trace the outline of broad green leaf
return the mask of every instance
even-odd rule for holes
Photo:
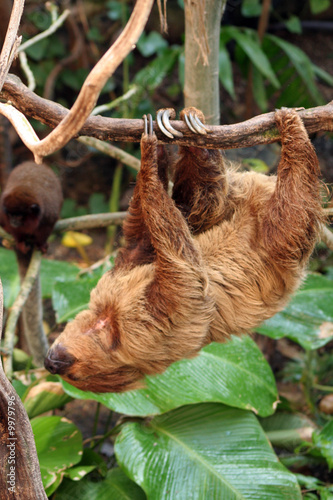
[[[333,468],[333,421],[329,421],[323,428],[320,432],[314,432],[312,436],[313,442],[319,450],[322,456],[326,459],[329,466],[329,470]]]
[[[240,408],[252,410],[262,416],[270,415],[274,410],[277,400],[277,393],[274,377],[268,364],[254,341],[248,335],[241,338],[233,337],[230,341],[223,344],[214,343],[205,347],[196,358],[188,360],[182,360],[171,365],[163,374],[153,377],[146,377],[146,388],[119,394],[95,394],[78,390],[67,383],[63,382],[64,389],[71,396],[83,399],[94,399],[101,402],[106,406],[120,413],[131,415],[143,416],[159,414],[183,405],[201,402],[220,402]]]
[[[287,337],[299,344],[305,349],[309,350],[316,349],[325,345],[333,339],[333,281],[327,280],[326,285],[321,288],[305,288],[297,292],[285,309],[268,320],[255,330],[260,333],[276,339]],[[320,280],[324,281],[325,277]]]
[[[302,26],[300,20],[301,19],[297,16],[293,15],[288,18],[290,19],[285,20],[284,23],[289,31],[292,33],[301,34],[302,32]]]
[[[229,35],[231,35],[239,45],[248,57],[253,64],[276,88],[280,88],[280,84],[272,68],[269,60],[263,51],[258,40],[254,31],[249,29],[242,31],[239,29],[231,26],[228,30]]]
[[[3,289],[4,303],[4,307],[7,308],[11,307],[19,291],[20,287],[20,279],[19,279],[17,263],[14,251],[8,250],[0,247],[0,276],[2,283]]]
[[[0,248],[0,276],[2,281],[4,292],[4,304],[6,308],[11,307],[19,291],[20,283],[18,272],[16,257],[13,251],[2,248]],[[43,298],[51,297],[53,287],[56,280],[61,281],[65,281],[69,279],[74,279],[77,275],[79,271],[78,267],[70,263],[52,260],[44,258],[46,259],[42,259],[41,270],[41,278],[42,294]]]
[[[123,4],[120,2],[111,0],[106,3],[107,11],[107,17],[113,21],[118,20],[120,20],[122,16],[122,12]]]
[[[65,282],[70,280],[74,280],[77,276],[80,270],[80,268],[74,264],[69,263],[64,261],[60,261],[47,259],[42,259],[41,268],[41,275],[40,273],[42,292],[43,298],[49,298],[52,296],[53,288],[56,282]]]
[[[64,392],[60,383],[58,382],[52,382],[44,381],[32,387],[27,394],[24,400],[24,406],[28,414],[29,418],[32,418],[46,412],[63,406],[72,399]]]
[[[234,100],[236,98],[234,86],[233,75],[233,71],[230,58],[229,53],[225,45],[221,43],[219,53],[219,77],[220,81],[223,86]]]
[[[277,447],[293,450],[305,441],[310,441],[315,427],[311,420],[304,415],[300,414],[280,412],[279,411],[267,418],[263,418],[259,419],[267,437],[272,444]]]
[[[266,162],[262,160],[259,158],[244,158],[241,163],[244,167],[252,170],[259,173],[268,173],[269,171],[269,167]]]
[[[330,7],[330,0],[310,0],[310,4],[311,12],[314,14],[318,14],[326,10]]]
[[[115,450],[118,461],[127,474],[143,488],[149,500],[160,500],[189,499],[193,500],[214,499],[236,500],[240,499],[263,500],[301,500],[301,494],[295,476],[287,471],[280,463],[274,453],[258,421],[252,413],[219,404],[199,404],[180,408],[162,416],[155,417],[149,422],[125,424],[115,443]]]
[[[168,47],[168,42],[163,38],[161,34],[155,31],[151,31],[148,35],[144,31],[136,44],[138,49],[144,57],[149,57],[158,52],[162,49]]]
[[[88,276],[90,275],[85,275],[80,278],[63,282],[55,282],[52,293],[52,301],[54,309],[56,312],[57,322],[60,323],[73,319],[81,311],[88,308],[90,299],[90,292],[96,285],[100,277],[99,275]]]
[[[246,17],[259,17],[261,13],[262,7],[259,0],[243,0],[241,10],[242,15]]]
[[[253,68],[252,74],[253,84],[253,95],[257,104],[262,112],[267,111],[268,107],[268,104],[266,92],[264,81],[262,74],[254,65]]]
[[[145,67],[139,71],[136,75],[133,82],[143,89],[147,91],[151,92],[160,85],[174,64],[179,54],[179,50],[172,48],[167,48],[160,52],[158,59],[157,57]],[[134,99],[138,96],[134,96],[133,99]]]
[[[122,470],[118,468],[109,470],[104,480],[97,481],[92,482],[89,478],[85,478],[78,482],[71,481],[65,479],[57,492],[56,496],[57,500],[70,500],[74,499],[85,500],[145,500],[146,497],[142,489],[124,474]]]
[[[76,464],[81,460],[82,454],[82,435],[75,425],[66,419],[59,416],[49,416],[45,417],[36,417],[31,422],[32,428],[34,435],[44,489],[52,487],[53,483],[58,482],[64,470]]]
[[[290,61],[301,78],[309,93],[314,100],[318,105],[324,102],[322,97],[316,85],[313,67],[311,62],[307,55],[301,49],[290,43],[280,38],[273,35],[266,35],[266,37],[278,46],[288,57]]]
[[[321,68],[314,64],[312,64],[312,67],[314,72],[316,76],[322,80],[327,84],[331,86],[333,86],[333,77],[327,72]]]

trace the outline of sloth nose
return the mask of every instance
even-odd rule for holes
[[[47,370],[52,374],[57,374],[61,375],[65,373],[70,366],[74,363],[75,359],[67,350],[67,349],[60,344],[50,349],[44,361],[44,365]]]

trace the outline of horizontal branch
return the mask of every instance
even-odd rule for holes
[[[171,121],[172,126],[182,132],[184,137],[170,140],[159,131],[155,122],[155,129],[158,139],[164,143],[172,143],[213,148],[231,149],[271,143],[279,140],[279,133],[275,126],[274,112],[270,112],[233,125],[209,126],[210,134],[197,136],[190,132],[182,121]],[[53,128],[68,114],[67,108],[38,96],[32,92],[15,75],[8,75],[0,96],[9,101],[24,114],[41,122]],[[143,119],[120,119],[97,116],[90,116],[80,130],[79,135],[94,137],[103,141],[139,142],[143,131]],[[324,131],[333,131],[333,101],[325,105],[298,111],[309,133]]]

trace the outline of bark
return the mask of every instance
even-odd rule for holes
[[[185,81],[184,90],[185,106],[195,106],[203,112],[206,118],[206,122],[210,124],[219,124],[220,120],[219,77],[219,51],[220,29],[222,13],[226,4],[226,0],[185,0]]]
[[[32,499],[37,500],[47,500],[41,478],[40,470],[33,433],[27,413],[19,397],[6,377],[0,360],[0,491],[1,499],[12,500]],[[3,302],[2,287],[0,282],[0,329],[2,326],[2,320]]]
[[[163,143],[174,143],[187,146],[198,146],[219,149],[232,149],[276,142],[280,139],[279,134],[275,126],[274,111],[257,116],[246,121],[231,125],[215,126],[210,126],[211,133],[200,137],[191,133],[182,121],[171,121],[172,126],[184,133],[184,138],[170,140],[158,130],[156,123],[154,123],[154,129],[159,140]],[[68,112],[66,108],[58,104],[40,97],[32,92],[14,75],[9,75],[6,80],[0,96],[11,101],[14,106],[27,116],[35,119],[53,128],[61,121]],[[107,118],[99,116],[91,116],[87,120],[78,134],[93,137],[106,141],[140,142],[143,129],[143,119],[125,119]],[[333,131],[333,101],[325,105],[298,111],[309,134],[321,131]]]

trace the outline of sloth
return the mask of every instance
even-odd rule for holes
[[[240,172],[226,166],[220,151],[194,147],[180,147],[177,161],[172,167],[174,184],[172,198],[167,191],[169,158],[154,133],[151,116],[144,118],[144,131],[141,141],[141,167],[123,230],[126,244],[117,257],[114,268],[103,276],[91,294],[89,309],[79,313],[66,327],[50,348],[45,361],[45,367],[79,389],[97,392],[120,392],[141,387],[144,376],[163,372],[170,364],[178,360],[195,356],[203,346],[213,341],[224,342],[233,334],[238,335],[250,331],[282,309],[303,280],[309,258],[318,237],[322,217],[318,161],[302,121],[295,110],[283,109],[275,111],[275,122],[281,136],[282,150],[277,175],[268,176],[253,172]],[[194,108],[185,108],[180,116],[195,133],[207,133],[202,113]],[[172,134],[169,110],[159,110],[157,122],[162,131]]]

